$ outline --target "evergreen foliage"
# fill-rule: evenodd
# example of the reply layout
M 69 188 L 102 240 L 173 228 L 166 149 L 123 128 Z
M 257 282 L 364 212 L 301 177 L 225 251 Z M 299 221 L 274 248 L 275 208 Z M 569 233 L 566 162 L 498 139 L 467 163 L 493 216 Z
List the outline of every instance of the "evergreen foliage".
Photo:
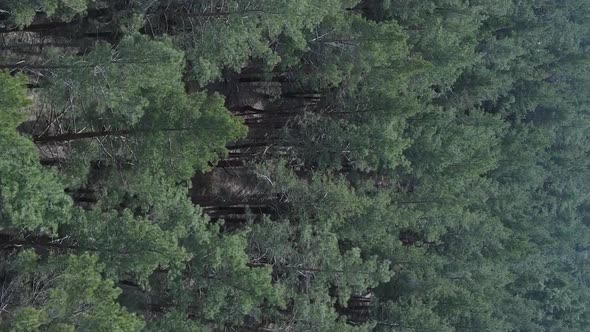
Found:
M 586 331 L 590 325 L 590 282 L 588 264 L 590 257 L 590 123 L 588 115 L 590 5 L 586 1 L 514 0 L 298 0 L 224 1 L 0 0 L 0 330 L 5 331 L 480 331 Z

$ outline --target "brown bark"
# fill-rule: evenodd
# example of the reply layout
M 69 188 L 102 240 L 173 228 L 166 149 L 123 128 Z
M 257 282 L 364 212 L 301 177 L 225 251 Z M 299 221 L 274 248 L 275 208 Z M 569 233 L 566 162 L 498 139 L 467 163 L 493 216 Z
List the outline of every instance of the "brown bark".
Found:
M 268 145 L 268 143 L 266 142 L 253 142 L 251 143 L 246 143 L 240 144 L 228 145 L 227 148 L 228 150 L 247 149 L 253 148 L 256 147 L 264 147 Z
M 81 132 L 79 133 L 68 133 L 57 135 L 49 136 L 45 136 L 35 137 L 33 140 L 37 143 L 44 143 L 61 142 L 77 140 L 82 139 L 102 137 L 109 136 L 126 136 L 132 132 L 129 130 L 106 130 L 104 131 Z
M 20 70 L 27 69 L 41 70 L 60 69 L 83 68 L 93 68 L 97 66 L 103 65 L 106 63 L 93 63 L 73 65 L 57 65 L 35 64 L 29 64 L 24 62 L 22 63 L 4 64 L 0 64 L 0 69 Z M 133 61 L 117 62 L 113 61 L 109 62 L 110 64 L 127 65 L 136 65 L 140 64 L 153 65 L 157 65 L 163 62 L 154 60 L 152 61 Z M 91 35 L 94 36 L 94 34 Z
M 86 132 L 74 133 L 67 133 L 58 135 L 48 136 L 40 136 L 33 139 L 36 143 L 42 143 L 62 142 L 69 141 L 92 138 L 111 136 L 125 136 L 135 134 L 151 132 L 168 132 L 187 131 L 197 129 L 190 127 L 181 127 L 179 128 L 172 128 L 150 129 L 128 129 L 110 130 Z
M 259 9 L 254 9 L 250 10 L 246 10 L 231 12 L 205 12 L 197 13 L 177 11 L 163 11 L 158 14 L 170 15 L 178 17 L 203 17 L 207 18 L 214 17 L 225 17 L 233 15 L 240 15 L 252 13 L 258 13 L 273 14 L 273 13 Z M 282 14 L 280 13 L 274 13 L 277 14 Z
M 72 24 L 64 22 L 50 22 L 48 23 L 42 23 L 30 25 L 23 28 L 17 28 L 9 29 L 5 28 L 0 30 L 0 34 L 12 33 L 17 32 L 45 32 L 65 27 Z

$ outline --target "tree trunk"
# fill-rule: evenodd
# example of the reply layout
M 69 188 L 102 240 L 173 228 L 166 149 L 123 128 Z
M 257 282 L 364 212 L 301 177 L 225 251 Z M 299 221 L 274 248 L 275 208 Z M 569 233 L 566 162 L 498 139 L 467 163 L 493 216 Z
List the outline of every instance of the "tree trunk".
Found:
M 91 138 L 103 137 L 108 136 L 126 136 L 132 132 L 129 130 L 107 130 L 105 131 L 82 132 L 80 133 L 68 133 L 59 135 L 49 136 L 45 136 L 35 137 L 33 140 L 37 143 L 44 143 L 61 142 L 77 140 Z
M 111 130 L 87 132 L 75 133 L 69 133 L 51 136 L 46 136 L 34 137 L 34 142 L 43 144 L 46 143 L 59 142 L 63 142 L 83 139 L 92 138 L 111 136 L 126 136 L 134 134 L 142 133 L 155 132 L 169 132 L 188 131 L 198 129 L 198 128 L 187 127 L 187 128 L 182 127 L 180 128 L 172 128 L 150 129 L 129 129 Z
M 4 34 L 18 32 L 45 32 L 65 27 L 72 24 L 64 22 L 51 22 L 49 23 L 41 23 L 27 26 L 23 28 L 5 29 L 0 29 L 0 34 Z

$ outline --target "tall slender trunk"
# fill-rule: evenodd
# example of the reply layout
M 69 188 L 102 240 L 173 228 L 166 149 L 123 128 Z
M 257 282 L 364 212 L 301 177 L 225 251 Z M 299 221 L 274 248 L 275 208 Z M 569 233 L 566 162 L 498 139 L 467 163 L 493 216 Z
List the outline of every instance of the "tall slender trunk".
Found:
M 65 27 L 72 24 L 65 22 L 52 22 L 48 23 L 42 23 L 30 25 L 22 28 L 17 28 L 9 29 L 5 28 L 0 30 L 0 34 L 4 34 L 16 32 L 42 32 L 54 30 Z
M 65 243 L 45 235 L 35 235 L 22 238 L 12 234 L 5 230 L 0 233 L 0 244 L 1 242 L 0 250 L 9 251 L 24 247 L 29 248 L 47 250 L 56 250 L 60 249 L 63 250 L 80 249 L 80 247 Z M 95 248 L 88 251 L 97 251 Z
M 187 131 L 197 129 L 190 127 L 182 127 L 178 128 L 171 128 L 149 129 L 129 129 L 111 130 L 87 132 L 75 133 L 68 133 L 57 135 L 49 136 L 45 136 L 35 137 L 33 140 L 37 143 L 42 143 L 63 142 L 84 139 L 101 137 L 112 136 L 126 136 L 134 134 L 152 132 L 168 132 Z
M 263 141 L 261 142 L 255 142 L 239 144 L 229 145 L 226 147 L 228 150 L 247 149 L 255 147 L 266 147 L 268 144 L 268 142 Z
M 82 132 L 80 133 L 67 133 L 59 135 L 34 137 L 36 138 L 32 139 L 37 143 L 45 143 L 60 142 L 78 140 L 82 139 L 102 137 L 109 136 L 125 136 L 130 134 L 132 132 L 129 130 L 107 130 L 105 131 Z
M 74 66 L 58 65 L 49 65 L 33 64 L 29 64 L 22 62 L 24 63 L 4 64 L 0 64 L 0 69 L 21 70 L 26 68 L 39 70 L 46 69 L 62 69 L 73 68 Z M 76 66 L 77 67 L 92 67 L 95 65 L 83 65 L 81 66 Z
M 62 65 L 40 64 L 29 64 L 25 62 L 21 62 L 23 63 L 0 64 L 0 69 L 21 70 L 26 68 L 39 70 L 50 69 L 60 69 L 83 68 L 93 68 L 101 65 L 105 65 L 107 63 L 87 63 L 83 64 L 71 65 Z M 163 62 L 156 59 L 153 60 L 141 61 L 130 61 L 120 62 L 112 61 L 106 62 L 110 64 L 127 65 L 136 65 L 140 64 L 151 65 L 158 65 Z
M 443 203 L 443 201 L 439 200 L 416 200 L 414 201 L 393 201 L 394 204 L 399 205 L 420 204 L 441 203 Z
M 281 13 L 276 13 L 265 11 L 262 9 L 252 9 L 250 10 L 246 10 L 230 12 L 208 12 L 202 13 L 204 12 L 198 13 L 191 12 L 173 11 L 164 11 L 159 13 L 161 14 L 168 15 L 172 15 L 178 17 L 225 17 L 235 15 L 239 15 L 255 13 L 276 14 L 283 14 Z

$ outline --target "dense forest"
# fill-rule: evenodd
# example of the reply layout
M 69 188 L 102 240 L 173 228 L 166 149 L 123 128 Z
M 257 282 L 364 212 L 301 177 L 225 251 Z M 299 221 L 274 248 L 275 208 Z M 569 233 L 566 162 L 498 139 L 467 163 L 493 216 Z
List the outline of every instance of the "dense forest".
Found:
M 316 331 L 321 332 L 588 331 L 590 321 L 590 117 L 590 2 L 581 0 L 0 0 L 0 331 Z

